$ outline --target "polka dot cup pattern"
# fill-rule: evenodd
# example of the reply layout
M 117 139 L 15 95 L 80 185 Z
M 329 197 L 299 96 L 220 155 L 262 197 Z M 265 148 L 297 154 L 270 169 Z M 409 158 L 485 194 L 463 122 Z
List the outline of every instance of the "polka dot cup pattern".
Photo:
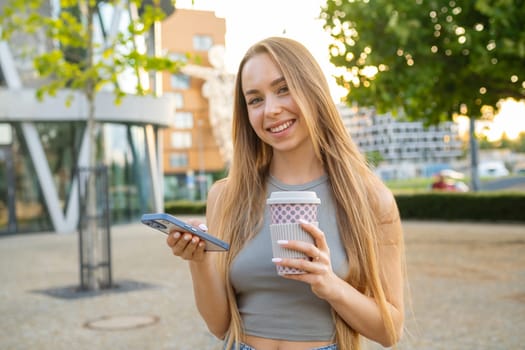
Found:
M 315 192 L 311 191 L 280 191 L 272 192 L 267 202 L 270 208 L 272 224 L 285 223 L 297 223 L 301 219 L 311 222 L 317 221 L 317 211 L 320 201 Z
M 298 223 L 300 218 L 310 222 L 316 221 L 317 215 L 317 204 L 300 203 L 284 203 L 282 204 L 276 204 L 270 205 L 270 207 L 272 218 L 272 223 Z

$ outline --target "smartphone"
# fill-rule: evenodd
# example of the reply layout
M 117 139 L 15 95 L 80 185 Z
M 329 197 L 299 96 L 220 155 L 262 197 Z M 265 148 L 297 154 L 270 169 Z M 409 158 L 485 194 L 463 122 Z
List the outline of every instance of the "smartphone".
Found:
M 177 230 L 181 232 L 187 232 L 200 238 L 205 241 L 206 244 L 205 251 L 229 251 L 229 244 L 177 218 L 169 214 L 163 213 L 152 213 L 150 214 L 143 214 L 141 218 L 141 222 L 146 225 L 167 234 L 174 230 Z

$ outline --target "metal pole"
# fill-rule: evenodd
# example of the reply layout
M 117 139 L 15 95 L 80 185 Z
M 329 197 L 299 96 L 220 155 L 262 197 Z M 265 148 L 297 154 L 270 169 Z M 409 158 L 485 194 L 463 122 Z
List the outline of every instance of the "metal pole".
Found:
M 470 165 L 471 169 L 471 190 L 475 192 L 479 191 L 480 187 L 479 179 L 478 164 L 478 145 L 475 134 L 475 118 L 471 116 L 469 119 L 469 140 L 471 159 Z

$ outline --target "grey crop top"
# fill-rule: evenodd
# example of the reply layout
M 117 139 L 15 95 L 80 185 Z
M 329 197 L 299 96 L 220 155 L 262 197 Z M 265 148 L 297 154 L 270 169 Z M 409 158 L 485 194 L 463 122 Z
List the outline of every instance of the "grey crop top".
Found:
M 292 341 L 333 341 L 335 333 L 330 304 L 314 295 L 308 284 L 283 278 L 277 274 L 275 265 L 272 261 L 272 251 L 269 227 L 270 219 L 269 208 L 265 208 L 263 229 L 241 250 L 231 265 L 230 278 L 235 289 L 239 309 L 245 333 L 253 336 Z M 325 233 L 330 250 L 332 267 L 339 277 L 344 277 L 348 270 L 348 260 L 341 241 L 335 218 L 335 210 L 327 176 L 324 176 L 314 181 L 301 185 L 288 185 L 281 183 L 274 178 L 269 178 L 267 198 L 272 191 L 315 191 L 321 200 L 318 215 L 319 227 Z

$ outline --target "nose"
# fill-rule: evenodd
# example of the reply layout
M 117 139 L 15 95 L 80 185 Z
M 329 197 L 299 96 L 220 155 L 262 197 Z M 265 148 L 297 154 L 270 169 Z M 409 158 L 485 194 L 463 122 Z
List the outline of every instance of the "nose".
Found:
M 267 98 L 266 96 L 265 111 L 265 115 L 270 116 L 274 116 L 280 114 L 282 111 L 282 106 L 279 100 L 276 96 L 268 96 Z

